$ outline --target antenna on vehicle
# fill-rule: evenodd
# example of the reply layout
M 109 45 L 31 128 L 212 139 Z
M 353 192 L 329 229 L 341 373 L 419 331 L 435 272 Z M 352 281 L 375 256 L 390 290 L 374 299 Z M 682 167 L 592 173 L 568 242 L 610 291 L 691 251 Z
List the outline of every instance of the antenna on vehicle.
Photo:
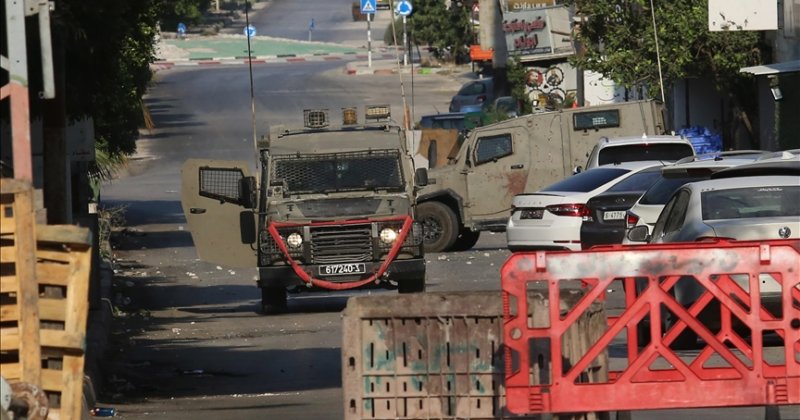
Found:
M 661 99 L 662 103 L 665 102 L 665 98 L 663 81 L 661 61 L 660 56 L 659 43 L 658 39 L 653 0 L 650 0 L 651 12 L 654 34 L 655 43 L 657 59 L 659 77 L 659 81 L 661 94 Z
M 250 32 L 249 15 L 248 11 L 250 2 L 250 0 L 245 0 L 245 7 L 246 27 L 245 32 L 247 40 L 248 65 L 249 69 L 249 82 L 250 86 L 251 108 L 252 132 L 255 157 L 255 169 L 256 167 L 255 175 L 257 182 L 260 178 L 259 163 L 259 153 L 256 129 L 256 122 L 255 103 L 254 88 L 252 64 L 252 54 L 250 38 L 251 38 Z

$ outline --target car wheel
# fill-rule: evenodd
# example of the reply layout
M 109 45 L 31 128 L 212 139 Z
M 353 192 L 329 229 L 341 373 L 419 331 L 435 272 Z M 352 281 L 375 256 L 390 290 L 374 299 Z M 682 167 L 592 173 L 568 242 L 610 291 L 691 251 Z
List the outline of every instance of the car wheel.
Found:
M 442 252 L 450 249 L 456 241 L 459 231 L 457 219 L 455 213 L 446 205 L 440 202 L 434 201 L 430 201 L 419 204 L 417 210 L 417 219 L 422 224 L 423 230 L 423 243 L 425 252 Z
M 470 249 L 476 244 L 480 237 L 480 231 L 473 231 L 468 228 L 462 228 L 454 244 L 450 250 L 457 251 L 465 251 Z
M 261 289 L 262 295 L 262 312 L 268 315 L 282 313 L 286 311 L 287 305 L 287 293 L 285 288 L 281 287 L 264 287 Z

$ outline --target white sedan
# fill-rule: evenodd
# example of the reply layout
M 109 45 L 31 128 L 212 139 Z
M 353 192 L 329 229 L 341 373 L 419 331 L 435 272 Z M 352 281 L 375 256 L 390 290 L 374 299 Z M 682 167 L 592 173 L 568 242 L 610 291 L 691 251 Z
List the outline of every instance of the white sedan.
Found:
M 666 163 L 654 161 L 644 161 L 602 166 L 572 176 L 549 186 L 536 193 L 521 194 L 514 197 L 512 204 L 512 211 L 506 229 L 508 248 L 513 251 L 551 249 L 581 250 L 580 230 L 584 217 L 590 217 L 586 203 L 590 198 L 614 188 L 619 191 L 626 191 L 626 186 L 636 187 L 640 182 L 639 177 L 649 176 L 648 171 L 661 169 Z M 620 218 L 624 217 L 625 211 L 621 211 Z

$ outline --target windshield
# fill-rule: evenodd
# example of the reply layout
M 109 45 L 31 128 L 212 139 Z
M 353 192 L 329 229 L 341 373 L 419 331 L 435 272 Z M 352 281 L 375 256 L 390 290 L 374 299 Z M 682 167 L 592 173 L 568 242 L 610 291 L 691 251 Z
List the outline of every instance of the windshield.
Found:
M 624 192 L 645 191 L 657 181 L 661 176 L 661 166 L 656 167 L 641 171 L 622 180 L 607 190 L 609 192 Z
M 629 170 L 617 168 L 596 168 L 572 176 L 551 185 L 540 191 L 544 192 L 553 191 L 576 192 L 588 192 L 593 190 L 630 171 Z
M 688 144 L 672 143 L 661 144 L 657 143 L 651 143 L 647 144 L 643 144 L 612 146 L 605 147 L 600 150 L 598 158 L 598 165 L 602 165 L 635 161 L 659 160 L 676 161 L 680 159 L 694 154 L 692 147 Z
M 279 155 L 272 158 L 271 182 L 284 182 L 288 193 L 318 193 L 367 190 L 404 190 L 404 181 L 400 161 L 400 156 L 398 150 L 370 150 L 372 151 L 343 153 L 294 155 Z
M 776 186 L 762 187 L 753 187 L 706 191 L 701 193 L 702 216 L 704 220 L 734 219 L 747 218 L 765 218 L 795 216 L 800 216 L 800 186 Z
M 680 175 L 666 175 L 657 181 L 646 192 L 640 200 L 640 204 L 651 205 L 664 205 L 676 190 L 687 183 L 706 180 L 710 177 L 710 171 L 704 175 L 692 175 L 684 173 Z

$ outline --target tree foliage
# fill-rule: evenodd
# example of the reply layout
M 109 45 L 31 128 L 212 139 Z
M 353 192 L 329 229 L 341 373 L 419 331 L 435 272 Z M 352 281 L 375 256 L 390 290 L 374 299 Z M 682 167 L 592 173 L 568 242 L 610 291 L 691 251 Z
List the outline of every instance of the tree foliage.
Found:
M 758 33 L 750 31 L 736 32 L 709 32 L 708 27 L 708 0 L 654 0 L 657 31 L 665 89 L 679 79 L 708 76 L 720 92 L 734 92 L 746 77 L 738 73 L 741 67 L 758 64 L 761 58 Z M 584 0 L 566 0 L 567 4 L 574 5 L 584 19 L 576 31 L 577 40 L 584 46 L 582 53 L 573 57 L 572 62 L 579 67 L 598 72 L 627 88 L 646 87 L 652 96 L 659 97 L 659 79 L 655 41 L 649 0 L 622 0 L 606 1 Z
M 60 0 L 54 18 L 54 36 L 64 53 L 64 67 L 66 83 L 65 95 L 68 116 L 73 119 L 92 117 L 95 123 L 95 134 L 98 148 L 111 155 L 130 154 L 135 151 L 135 142 L 143 117 L 141 100 L 151 76 L 149 65 L 153 60 L 155 39 L 161 4 L 160 0 L 118 0 L 111 3 L 100 0 Z
M 511 95 L 521 106 L 521 114 L 528 114 L 532 112 L 533 108 L 532 102 L 527 92 L 528 69 L 520 63 L 519 55 L 516 55 L 509 58 L 506 69 L 506 73 L 509 85 L 511 88 Z
M 162 0 L 163 6 L 162 5 L 161 21 L 162 27 L 174 30 L 179 22 L 187 24 L 195 24 L 202 21 L 204 12 L 210 8 L 211 0 Z
M 414 12 L 407 21 L 416 43 L 430 46 L 439 58 L 458 60 L 466 56 L 468 47 L 472 40 L 472 30 L 469 18 L 469 8 L 459 1 L 452 1 L 449 9 L 442 0 L 416 0 L 414 4 Z

